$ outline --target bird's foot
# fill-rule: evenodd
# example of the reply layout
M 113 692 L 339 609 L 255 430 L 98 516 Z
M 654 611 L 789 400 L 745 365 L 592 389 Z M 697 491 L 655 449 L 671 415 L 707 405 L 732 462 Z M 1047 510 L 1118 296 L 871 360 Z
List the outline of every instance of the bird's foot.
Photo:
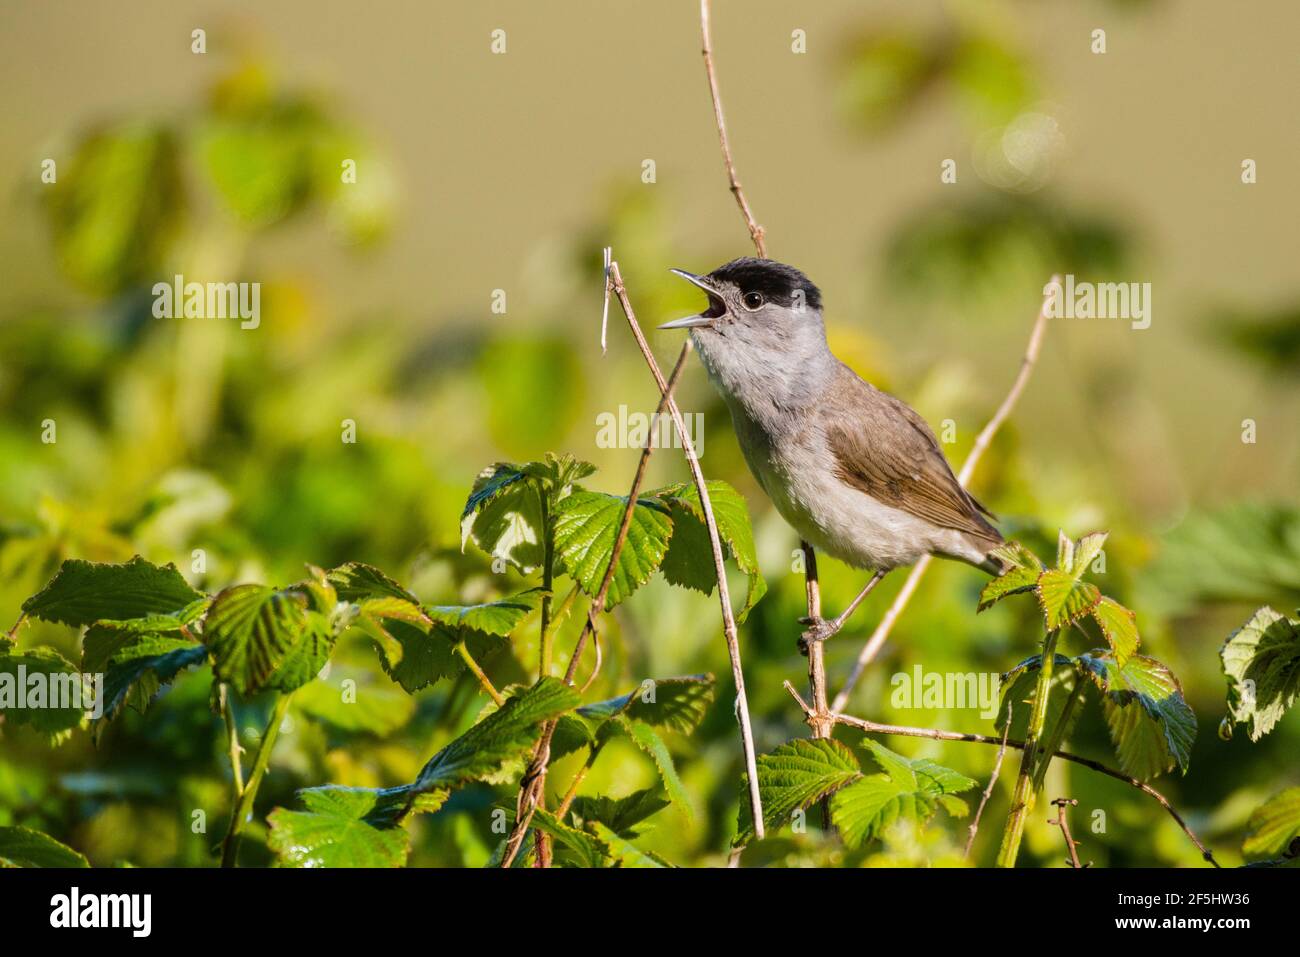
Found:
M 806 656 L 808 652 L 809 643 L 824 641 L 834 635 L 839 629 L 841 623 L 836 620 L 829 620 L 818 617 L 801 617 L 798 622 L 808 626 L 800 636 L 798 643 L 802 655 Z

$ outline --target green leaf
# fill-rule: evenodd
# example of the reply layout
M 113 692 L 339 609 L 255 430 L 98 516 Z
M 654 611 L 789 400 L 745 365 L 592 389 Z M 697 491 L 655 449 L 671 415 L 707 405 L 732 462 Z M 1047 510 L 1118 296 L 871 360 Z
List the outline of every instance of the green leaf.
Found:
M 1136 625 L 1134 612 L 1108 597 L 1102 597 L 1091 613 L 1110 646 L 1118 665 L 1122 667 L 1132 655 L 1136 653 L 1140 640 Z
M 337 679 L 337 669 L 333 669 L 329 680 L 314 680 L 298 690 L 293 699 L 294 706 L 311 718 L 345 733 L 366 733 L 384 737 L 404 726 L 414 714 L 416 703 L 409 695 L 389 685 L 381 687 L 373 686 L 351 677 L 352 685 L 342 686 Z
M 627 501 L 627 497 L 580 490 L 576 490 L 557 505 L 554 518 L 556 554 L 565 570 L 589 597 L 596 597 L 608 566 Z M 605 611 L 613 608 L 649 579 L 663 559 L 673 528 L 667 508 L 657 500 L 640 497 L 633 510 L 625 542 L 619 554 L 605 604 Z
M 55 576 L 42 590 L 25 601 L 21 610 L 30 616 L 78 627 L 103 619 L 123 620 L 177 612 L 204 597 L 188 584 L 174 565 L 156 566 L 135 555 L 129 562 L 118 564 L 94 563 L 77 559 L 66 560 Z
M 506 637 L 511 634 L 527 616 L 536 610 L 546 592 L 544 588 L 534 588 L 524 592 L 492 602 L 472 605 L 435 606 L 424 609 L 429 618 L 455 634 L 471 631 L 486 635 Z
M 413 787 L 414 792 L 421 793 L 440 788 L 450 788 L 492 773 L 533 746 L 540 736 L 542 723 L 574 709 L 580 702 L 577 693 L 562 681 L 548 676 L 541 679 L 530 688 L 507 701 L 504 705 L 437 752 L 422 769 Z
M 231 684 L 241 695 L 267 688 L 289 692 L 312 680 L 328 660 L 334 637 L 324 613 L 310 606 L 309 595 L 296 589 L 278 590 L 263 585 L 247 584 L 225 589 L 216 597 L 204 620 L 204 640 L 212 652 L 217 678 Z
M 863 741 L 884 773 L 862 777 L 836 792 L 831 802 L 832 819 L 847 847 L 858 847 L 881 834 L 899 819 L 907 819 L 920 824 L 928 820 L 939 806 L 955 816 L 962 816 L 966 811 L 964 802 L 952 796 L 977 786 L 975 781 L 957 772 L 924 759 L 908 759 L 868 739 Z
M 1060 570 L 1069 571 L 1076 579 L 1080 579 L 1101 552 L 1108 537 L 1108 532 L 1096 532 L 1085 536 L 1078 541 L 1074 547 L 1072 564 L 1067 568 L 1063 567 Z
M 1295 856 L 1291 849 L 1293 842 L 1300 838 L 1300 787 L 1290 787 L 1273 796 L 1252 813 L 1247 824 L 1247 833 L 1242 848 L 1243 854 L 1255 857 L 1273 857 L 1284 853 Z
M 623 715 L 656 727 L 666 728 L 685 734 L 693 733 L 705 716 L 714 698 L 715 680 L 711 674 L 645 680 L 637 689 L 622 696 L 582 707 L 577 713 L 598 723 L 616 715 Z
M 771 753 L 758 756 L 756 761 L 761 801 L 766 829 L 770 833 L 787 822 L 791 815 L 861 778 L 862 774 L 857 758 L 848 746 L 834 739 L 797 739 L 780 746 Z M 748 801 L 741 799 L 738 834 L 733 842 L 734 846 L 744 845 L 753 839 L 754 831 Z M 746 783 L 741 793 L 748 793 Z
M 1095 585 L 1077 580 L 1068 572 L 1057 569 L 1050 569 L 1043 572 L 1039 577 L 1036 591 L 1047 629 L 1053 631 L 1067 626 L 1092 611 L 1100 601 L 1102 595 Z
M 602 868 L 612 866 L 614 853 L 608 843 L 594 833 L 572 827 L 559 821 L 549 812 L 541 808 L 536 808 L 530 825 L 552 837 L 557 858 L 564 863 L 583 868 Z
M 25 724 L 44 734 L 53 736 L 79 726 L 87 709 L 93 705 L 93 690 L 86 686 L 74 665 L 53 648 L 39 647 L 18 651 L 11 647 L 8 651 L 0 652 L 0 713 L 6 724 L 15 726 Z M 68 707 L 51 707 L 49 698 L 55 695 Z M 33 684 L 31 679 L 38 674 L 46 677 L 37 684 Z
M 131 640 L 115 648 L 109 656 L 104 673 L 104 692 L 103 719 L 114 718 L 126 703 L 142 714 L 160 688 L 171 681 L 183 670 L 204 663 L 208 656 L 208 647 L 195 641 L 156 633 L 135 634 Z
M 689 796 L 677 773 L 674 762 L 666 744 L 650 724 L 620 716 L 609 723 L 607 727 L 616 728 L 626 733 L 639 748 L 651 757 L 657 768 L 666 791 L 672 802 L 678 804 L 688 818 L 693 817 L 693 807 Z
M 470 540 L 493 557 L 507 562 L 526 574 L 541 564 L 544 557 L 541 491 L 524 470 L 508 463 L 499 463 L 484 470 L 476 480 L 462 515 L 461 526 L 462 550 Z
M 410 835 L 395 822 L 410 799 L 409 788 L 402 787 L 379 790 L 332 786 L 301 789 L 298 794 L 307 811 L 295 811 L 277 808 L 268 815 L 270 830 L 268 842 L 281 866 L 302 867 L 400 867 L 405 864 L 410 842 Z M 435 811 L 447 797 L 446 791 L 423 794 L 413 805 L 413 811 Z
M 1006 597 L 1034 590 L 1041 574 L 1039 570 L 1022 567 L 1014 567 L 1007 572 L 987 583 L 982 590 L 976 611 L 981 612 Z
M 370 630 L 371 619 L 363 616 L 358 622 L 379 643 L 382 653 L 380 662 L 385 672 L 407 692 L 412 694 L 443 678 L 457 675 L 463 667 L 463 662 L 455 653 L 451 637 L 444 630 L 396 619 L 385 621 L 377 633 Z
M 711 594 L 717 582 L 711 544 L 698 491 L 694 483 L 679 483 L 650 493 L 669 506 L 674 527 L 673 537 L 662 565 L 663 574 L 670 583 Z M 749 579 L 745 603 L 737 614 L 738 621 L 743 622 L 753 607 L 766 591 L 766 584 L 760 572 L 749 514 L 744 498 L 726 482 L 715 480 L 705 482 L 725 559 L 729 556 Z
M 1227 686 L 1228 715 L 1234 723 L 1246 725 L 1252 741 L 1256 741 L 1275 727 L 1300 694 L 1300 621 L 1288 618 L 1266 606 L 1259 609 L 1243 627 L 1232 633 L 1219 651 Z
M 0 826 L 0 866 L 26 868 L 89 868 L 89 863 L 83 855 L 42 832 L 19 826 Z
M 380 570 L 373 566 L 357 562 L 350 562 L 328 571 L 326 577 L 336 591 L 339 600 L 354 602 L 361 602 L 368 599 L 395 599 L 419 606 L 419 601 L 415 596 Z
M 594 822 L 590 828 L 608 847 L 616 866 L 623 868 L 664 868 L 673 866 L 657 855 L 636 847 L 627 840 L 600 822 Z
M 663 796 L 658 788 L 647 788 L 636 791 L 622 798 L 580 796 L 573 802 L 572 813 L 586 828 L 595 823 L 602 824 L 613 833 L 625 838 L 638 837 L 638 825 L 659 811 L 670 806 L 671 801 Z
M 1108 651 L 1081 655 L 1077 660 L 1084 667 L 1103 693 L 1103 709 L 1122 769 L 1143 781 L 1177 766 L 1185 774 L 1196 732 L 1195 716 L 1183 698 L 1178 681 L 1167 667 L 1155 659 L 1134 655 L 1122 666 L 1117 664 L 1112 653 Z

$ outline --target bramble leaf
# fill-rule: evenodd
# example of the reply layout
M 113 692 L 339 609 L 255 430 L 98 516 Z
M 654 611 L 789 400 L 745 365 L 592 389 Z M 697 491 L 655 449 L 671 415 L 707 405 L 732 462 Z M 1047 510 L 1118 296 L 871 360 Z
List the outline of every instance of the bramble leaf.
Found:
M 1229 637 L 1220 650 L 1222 667 L 1228 687 L 1227 700 L 1229 718 L 1235 723 L 1246 725 L 1251 740 L 1256 741 L 1273 729 L 1300 695 L 1300 620 L 1290 619 L 1266 606 L 1256 611 L 1249 621 Z
M 482 471 L 475 481 L 461 518 L 462 552 L 468 541 L 473 540 L 477 546 L 495 558 L 508 562 L 526 574 L 541 564 L 544 558 L 543 545 L 542 492 L 524 469 L 509 463 L 498 463 Z
M 1243 854 L 1255 857 L 1275 857 L 1281 854 L 1296 855 L 1291 846 L 1300 838 L 1300 787 L 1290 787 L 1273 796 L 1251 814 L 1247 824 L 1247 833 L 1242 848 Z
M 1094 584 L 1077 580 L 1068 572 L 1057 569 L 1048 569 L 1039 576 L 1036 592 L 1044 617 L 1046 630 L 1053 631 L 1065 627 L 1092 611 L 1101 599 L 1101 593 Z
M 220 680 L 228 682 L 242 695 L 265 688 L 291 692 L 314 678 L 328 660 L 334 638 L 327 612 L 312 607 L 312 596 L 297 589 L 277 590 L 265 585 L 247 584 L 225 589 L 216 597 L 204 621 L 204 640 L 212 652 L 215 672 Z
M 1098 604 L 1093 608 L 1092 615 L 1110 646 L 1118 666 L 1122 667 L 1132 655 L 1136 654 L 1140 639 L 1136 625 L 1134 612 L 1108 597 L 1102 597 Z
M 576 489 L 557 505 L 554 518 L 556 555 L 565 570 L 589 597 L 596 597 L 609 563 L 627 502 L 627 497 Z M 667 509 L 659 500 L 641 496 L 634 507 L 625 542 L 619 553 L 604 609 L 612 609 L 648 580 L 663 559 L 674 528 Z
M 1159 661 L 1145 656 L 1132 656 L 1120 667 L 1111 651 L 1086 653 L 1077 658 L 1103 693 L 1103 709 L 1121 767 L 1129 774 L 1144 780 L 1176 767 L 1185 773 L 1196 732 L 1195 716 L 1183 698 L 1180 685 L 1170 670 Z
M 83 855 L 42 832 L 19 826 L 0 826 L 0 867 L 39 868 L 89 868 L 89 863 Z
M 639 835 L 638 825 L 659 811 L 670 806 L 671 802 L 656 787 L 636 791 L 622 798 L 580 796 L 573 802 L 571 814 L 587 828 L 596 823 L 602 824 L 613 833 L 625 838 L 633 838 Z
M 861 778 L 862 772 L 857 758 L 848 746 L 834 739 L 795 739 L 756 759 L 759 786 L 765 826 L 769 833 L 786 823 L 793 814 Z M 748 801 L 741 799 L 738 830 L 732 845 L 740 846 L 754 839 L 754 830 Z M 747 793 L 747 784 L 742 777 L 742 792 Z
M 270 830 L 268 843 L 282 866 L 307 867 L 402 867 L 409 851 L 410 834 L 395 822 L 409 800 L 409 788 L 401 787 L 379 790 L 328 785 L 297 791 L 306 811 L 277 808 L 268 815 Z M 434 811 L 447 797 L 446 790 L 422 794 L 412 805 L 414 811 Z
M 30 616 L 79 627 L 104 619 L 119 620 L 144 618 L 151 615 L 177 613 L 204 597 L 186 582 L 174 565 L 156 566 L 136 555 L 129 562 L 118 564 L 96 563 L 75 559 L 64 561 L 55 577 L 40 591 L 22 604 L 22 611 Z
M 19 651 L 7 642 L 0 652 L 0 714 L 8 724 L 15 726 L 25 724 L 46 735 L 56 736 L 80 725 L 86 710 L 93 704 L 93 693 L 73 664 L 54 648 L 36 647 Z M 33 687 L 30 678 L 38 674 L 46 676 L 46 680 Z M 52 695 L 59 693 L 61 707 L 53 707 Z M 20 674 L 25 674 L 28 680 L 20 682 Z

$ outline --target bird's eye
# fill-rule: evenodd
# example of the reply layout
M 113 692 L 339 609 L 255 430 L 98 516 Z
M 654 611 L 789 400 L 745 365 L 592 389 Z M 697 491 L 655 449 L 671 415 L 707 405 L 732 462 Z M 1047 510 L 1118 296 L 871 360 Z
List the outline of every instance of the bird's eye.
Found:
M 743 302 L 746 307 L 751 310 L 755 310 L 763 305 L 764 299 L 761 293 L 752 291 L 744 294 L 743 298 Z

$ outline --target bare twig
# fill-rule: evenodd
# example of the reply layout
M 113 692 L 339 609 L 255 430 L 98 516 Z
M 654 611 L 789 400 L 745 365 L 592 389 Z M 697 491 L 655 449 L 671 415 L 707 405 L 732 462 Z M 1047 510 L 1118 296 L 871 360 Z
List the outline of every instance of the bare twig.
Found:
M 10 641 L 16 641 L 16 636 L 18 632 L 28 620 L 26 613 L 22 613 L 11 628 L 5 633 L 4 638 Z
M 584 625 L 569 661 L 564 680 L 572 686 L 588 638 L 595 635 L 595 619 L 604 606 L 630 526 L 633 512 L 651 455 L 656 445 L 653 437 L 657 431 L 652 429 L 647 436 L 629 492 L 609 561 L 596 596 L 589 607 Z M 544 801 L 546 775 L 550 758 L 550 746 L 558 721 L 551 721 L 544 727 L 530 765 L 521 782 L 516 811 L 516 822 L 508 838 L 501 866 L 507 868 L 511 866 L 521 847 L 536 808 Z M 679 378 L 689 351 L 689 339 L 682 349 L 668 383 L 660 382 L 661 396 L 658 412 L 671 402 L 671 394 Z M 544 836 L 539 834 L 539 851 L 544 853 L 547 845 Z M 607 286 L 612 284 L 608 269 L 606 275 Z M 675 416 L 679 429 L 681 416 Z
M 1144 782 L 1100 762 L 1064 751 L 1056 751 L 1052 756 L 1080 765 L 1118 780 L 1140 790 L 1153 798 L 1166 810 L 1201 853 L 1203 858 L 1217 868 L 1218 864 L 1212 854 L 1198 838 L 1177 811 L 1162 794 Z M 870 733 L 917 737 L 948 741 L 958 741 L 998 746 L 1002 746 L 1003 740 L 995 737 L 974 733 L 965 733 L 877 723 L 835 711 L 833 716 L 837 722 Z M 1023 751 L 1026 745 L 1023 741 L 1008 738 L 1004 741 L 1007 747 Z
M 1047 325 L 1049 297 L 1045 296 L 1035 321 L 1028 344 L 1015 380 L 1000 406 L 977 437 L 957 477 L 963 487 L 967 486 L 978 464 L 998 431 L 1014 409 L 1025 388 L 1038 358 Z M 847 706 L 850 694 L 866 668 L 878 653 L 914 594 L 932 560 L 928 555 L 922 557 L 912 569 L 895 599 L 860 652 L 850 675 L 832 703 L 832 710 L 839 711 Z M 1060 275 L 1054 275 L 1048 285 L 1060 283 Z
M 1090 866 L 1091 862 L 1087 865 L 1081 863 L 1077 850 L 1078 841 L 1073 839 L 1070 831 L 1066 814 L 1066 806 L 1078 806 L 1078 799 L 1062 798 L 1056 798 L 1050 803 L 1058 808 L 1058 814 L 1055 820 L 1049 819 L 1048 823 L 1057 826 L 1061 829 L 1067 848 L 1071 867 L 1075 869 L 1082 869 Z
M 964 857 L 969 858 L 978 830 L 981 817 L 994 789 L 1005 756 L 1012 715 L 1012 704 L 1008 703 L 1002 739 L 990 777 L 968 830 L 968 837 L 964 851 Z
M 701 0 L 701 18 L 702 50 L 721 150 L 728 177 L 729 187 L 743 216 L 759 258 L 767 258 L 764 228 L 757 223 L 738 178 L 730 149 L 713 60 L 710 27 L 710 0 Z
M 740 725 L 752 817 L 756 838 L 763 839 L 764 831 L 753 738 L 745 689 L 736 623 L 730 601 L 721 543 L 705 479 L 689 433 L 656 360 L 638 324 L 620 274 L 618 264 L 613 262 L 610 270 L 613 290 L 621 305 L 635 339 L 665 400 L 676 427 L 697 491 L 712 549 L 725 638 L 731 663 L 736 691 L 736 712 Z

